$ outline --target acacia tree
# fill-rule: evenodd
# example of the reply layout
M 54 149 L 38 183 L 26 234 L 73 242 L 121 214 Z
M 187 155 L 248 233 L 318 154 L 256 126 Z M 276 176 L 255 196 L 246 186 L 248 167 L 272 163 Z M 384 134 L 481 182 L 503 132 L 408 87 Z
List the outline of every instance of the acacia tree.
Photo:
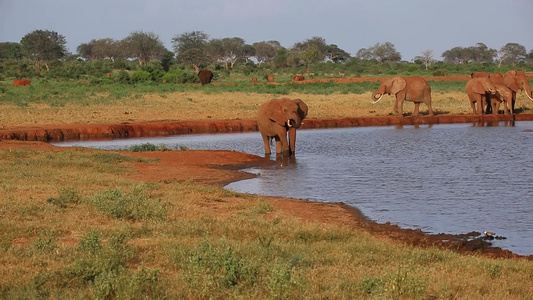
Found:
M 508 63 L 512 63 L 513 67 L 514 67 L 516 62 L 522 61 L 526 58 L 527 54 L 526 48 L 522 45 L 517 43 L 508 43 L 502 47 L 501 48 L 498 53 L 499 66 L 500 66 L 502 62 Z
M 495 49 L 488 48 L 484 43 L 478 43 L 474 46 L 468 48 L 469 52 L 469 59 L 474 62 L 479 63 L 489 63 L 493 62 L 497 52 Z
M 257 59 L 259 67 L 260 65 L 264 63 L 268 63 L 272 62 L 275 56 L 276 56 L 277 50 L 282 47 L 278 41 L 263 41 L 261 42 L 257 42 L 252 45 L 254 49 L 255 57 Z
M 317 63 L 323 61 L 326 57 L 325 53 L 327 49 L 327 45 L 324 38 L 318 37 L 314 37 L 303 42 L 296 43 L 291 49 L 289 55 L 289 61 L 291 58 L 296 62 L 301 61 L 306 68 L 306 72 L 309 77 L 310 71 L 309 65 L 312 63 Z
M 378 43 L 374 46 L 373 47 L 373 55 L 376 60 L 382 63 L 387 62 L 398 62 L 401 60 L 401 56 L 399 52 L 395 50 L 395 45 L 389 42 L 386 42 L 382 44 Z
M 345 51 L 334 44 L 330 44 L 332 45 L 327 45 L 325 49 L 325 54 L 326 58 L 334 62 L 335 63 L 342 63 L 346 61 L 350 58 L 350 54 Z
M 398 62 L 401 60 L 401 56 L 399 52 L 395 48 L 394 44 L 388 42 L 382 43 L 384 44 L 379 43 L 369 48 L 362 48 L 356 53 L 356 57 L 365 60 L 376 59 L 377 61 L 382 63 L 387 62 Z
M 201 31 L 194 31 L 190 32 L 187 32 L 177 35 L 172 38 L 173 49 L 176 56 L 177 60 L 183 63 L 192 65 L 198 73 L 200 64 L 209 63 L 210 61 L 209 57 L 207 54 L 206 47 L 208 43 L 208 35 Z
M 140 65 L 146 65 L 147 61 L 151 59 L 160 59 L 164 56 L 167 51 L 163 44 L 155 33 L 147 33 L 140 31 L 133 32 L 121 42 L 122 47 L 125 52 L 127 57 L 136 58 L 138 59 Z
M 415 60 L 420 60 L 425 66 L 426 71 L 430 65 L 435 61 L 433 55 L 433 50 L 429 49 L 425 49 L 427 50 L 422 51 L 421 55 L 416 57 L 415 56 Z
M 443 52 L 442 57 L 444 58 L 444 62 L 449 63 L 459 64 L 462 63 L 467 63 L 469 58 L 469 56 L 466 50 L 462 47 L 454 47 L 454 48 L 447 50 Z
M 106 38 L 102 39 L 94 39 L 87 43 L 82 43 L 77 47 L 77 51 L 80 56 L 87 59 L 94 60 L 103 59 L 108 58 L 113 60 L 119 56 L 120 50 L 120 43 L 110 38 Z
M 32 60 L 36 63 L 40 77 L 42 75 L 41 64 L 44 63 L 48 72 L 50 69 L 48 63 L 48 61 L 62 58 L 66 56 L 68 52 L 66 49 L 66 37 L 54 31 L 42 30 L 36 30 L 27 34 L 22 38 L 20 43 L 22 52 L 24 56 Z

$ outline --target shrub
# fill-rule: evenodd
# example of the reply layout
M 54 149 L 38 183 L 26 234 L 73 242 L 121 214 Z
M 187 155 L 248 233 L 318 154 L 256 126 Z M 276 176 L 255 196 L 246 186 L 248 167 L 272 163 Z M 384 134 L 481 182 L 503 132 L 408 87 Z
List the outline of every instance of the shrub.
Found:
M 134 71 L 131 75 L 131 81 L 135 83 L 144 82 L 149 82 L 153 81 L 152 75 L 150 72 L 141 70 L 136 70 L 138 71 Z

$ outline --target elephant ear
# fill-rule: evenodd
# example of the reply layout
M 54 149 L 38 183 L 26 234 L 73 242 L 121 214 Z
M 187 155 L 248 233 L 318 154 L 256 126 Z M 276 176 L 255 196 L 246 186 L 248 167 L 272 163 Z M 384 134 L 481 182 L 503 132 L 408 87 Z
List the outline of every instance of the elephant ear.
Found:
M 300 99 L 294 99 L 293 101 L 299 106 L 299 110 L 298 112 L 302 120 L 307 116 L 308 112 L 308 106 Z
M 405 89 L 407 84 L 404 78 L 400 77 L 396 77 L 394 78 L 393 78 L 390 90 L 391 95 L 392 94 L 396 94 L 402 90 Z
M 472 91 L 477 94 L 485 94 L 486 92 L 484 87 L 483 86 L 482 82 L 479 80 L 477 80 L 473 79 L 475 80 L 472 86 Z
M 266 115 L 270 120 L 280 125 L 281 126 L 285 126 L 285 121 L 286 123 L 284 112 L 283 114 L 283 109 L 282 102 L 278 99 L 273 99 L 270 104 L 267 110 Z

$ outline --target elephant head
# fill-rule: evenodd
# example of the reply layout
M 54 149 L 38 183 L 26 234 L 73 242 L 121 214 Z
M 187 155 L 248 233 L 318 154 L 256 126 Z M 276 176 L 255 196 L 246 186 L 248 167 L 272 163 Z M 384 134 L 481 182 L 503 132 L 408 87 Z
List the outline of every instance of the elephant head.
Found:
M 484 94 L 488 93 L 494 95 L 496 92 L 496 87 L 488 77 L 480 77 L 469 80 L 467 83 L 467 92 L 470 91 L 476 94 L 484 95 Z
M 380 101 L 385 94 L 391 95 L 392 94 L 394 95 L 403 90 L 406 88 L 407 84 L 406 80 L 404 78 L 397 76 L 399 77 L 394 77 L 390 79 L 383 82 L 378 89 L 373 92 L 372 95 L 373 103 L 376 103 Z
M 272 109 L 268 110 L 266 114 L 270 120 L 282 126 L 286 126 L 288 128 L 298 128 L 302 125 L 302 120 L 307 116 L 308 108 L 306 104 L 302 100 L 298 99 L 293 100 L 288 98 L 283 98 L 281 99 L 275 99 Z
M 516 93 L 520 90 L 524 90 L 525 93 L 529 99 L 533 101 L 533 95 L 531 87 L 524 71 L 514 70 L 506 72 L 503 78 L 503 84 Z

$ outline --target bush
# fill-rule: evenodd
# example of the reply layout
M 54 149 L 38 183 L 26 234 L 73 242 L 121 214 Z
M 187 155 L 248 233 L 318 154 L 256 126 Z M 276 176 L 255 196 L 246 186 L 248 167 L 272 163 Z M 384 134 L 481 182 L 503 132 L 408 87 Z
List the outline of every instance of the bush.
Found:
M 152 75 L 150 72 L 141 70 L 138 70 L 133 72 L 130 78 L 132 82 L 136 83 L 145 82 L 149 82 L 153 81 Z
M 115 83 L 122 84 L 127 84 L 131 83 L 131 80 L 128 72 L 124 70 L 122 70 L 119 72 L 114 76 L 113 75 L 113 80 Z

